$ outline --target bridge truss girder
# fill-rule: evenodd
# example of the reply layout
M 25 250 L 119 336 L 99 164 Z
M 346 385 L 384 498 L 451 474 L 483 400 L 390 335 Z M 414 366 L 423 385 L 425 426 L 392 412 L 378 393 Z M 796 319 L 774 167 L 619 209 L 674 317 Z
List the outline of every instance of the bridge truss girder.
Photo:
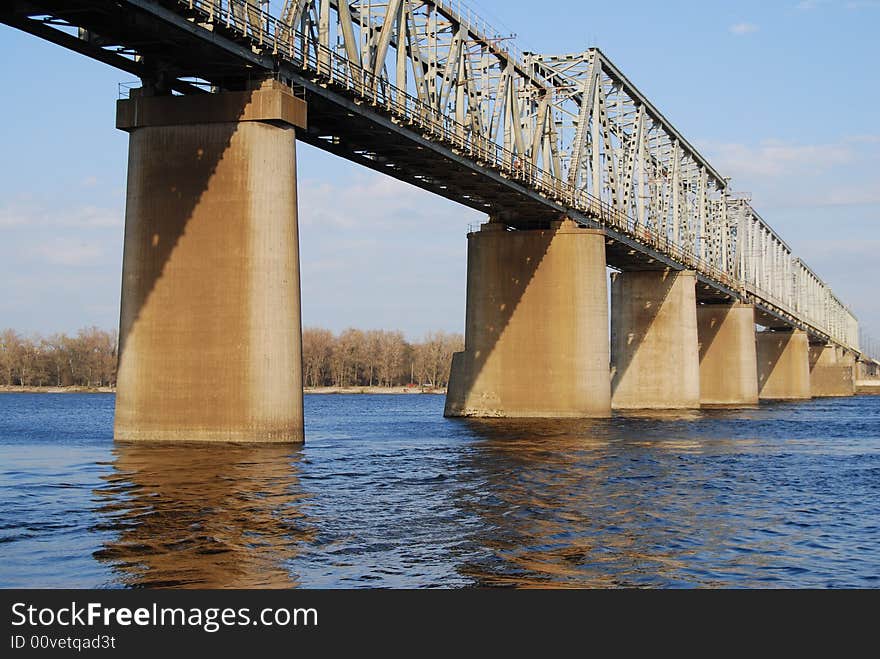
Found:
M 195 93 L 241 87 L 251 77 L 275 76 L 313 95 L 338 117 L 302 135 L 306 141 L 489 213 L 514 227 L 529 227 L 563 213 L 586 225 L 605 227 L 609 235 L 609 262 L 620 267 L 694 268 L 709 297 L 753 300 L 770 321 L 797 327 L 858 350 L 857 320 L 824 282 L 814 275 L 746 201 L 731 196 L 728 183 L 597 48 L 571 55 L 542 55 L 518 52 L 508 39 L 456 2 L 445 0 L 287 0 L 281 8 L 280 19 L 262 10 L 274 3 L 248 0 L 10 0 L 0 11 L 1 20 L 137 75 L 159 92 Z M 406 141 L 437 155 L 416 164 L 403 161 Z M 345 138 L 346 118 L 364 117 L 362 129 Z M 163 27 L 144 39 L 148 19 Z

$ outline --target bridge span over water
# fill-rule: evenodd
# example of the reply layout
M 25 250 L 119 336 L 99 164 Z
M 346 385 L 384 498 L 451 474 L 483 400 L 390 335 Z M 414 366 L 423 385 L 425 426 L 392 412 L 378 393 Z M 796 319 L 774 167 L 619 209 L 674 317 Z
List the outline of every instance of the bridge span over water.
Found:
M 614 408 L 691 408 L 706 405 L 752 405 L 762 398 L 791 399 L 852 394 L 859 333 L 855 316 L 756 211 L 599 49 L 552 55 L 523 52 L 460 3 L 447 0 L 7 0 L 0 9 L 0 21 L 135 75 L 143 84 L 117 103 L 117 127 L 130 133 L 116 431 L 118 439 L 236 439 L 294 442 L 303 439 L 295 144 L 298 139 L 488 214 L 490 221 L 468 236 L 466 347 L 455 359 L 445 412 L 451 416 L 604 416 Z M 608 310 L 606 265 L 614 269 Z

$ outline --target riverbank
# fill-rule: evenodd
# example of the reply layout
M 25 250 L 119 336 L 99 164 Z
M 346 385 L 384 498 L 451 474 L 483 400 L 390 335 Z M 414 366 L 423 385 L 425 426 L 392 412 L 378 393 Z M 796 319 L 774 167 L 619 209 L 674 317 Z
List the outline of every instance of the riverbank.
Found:
M 438 388 L 417 386 L 400 386 L 390 387 L 368 386 L 354 386 L 350 387 L 304 387 L 304 394 L 440 394 L 445 395 L 446 391 L 445 387 Z
M 416 386 L 412 387 L 406 386 L 387 387 L 371 386 L 356 386 L 351 387 L 304 387 L 304 394 L 436 394 L 445 395 L 446 387 L 437 388 Z M 94 387 L 72 386 L 63 387 L 53 386 L 38 387 L 34 386 L 20 386 L 0 385 L 0 394 L 7 393 L 115 393 L 116 387 Z
M 393 394 L 397 395 L 414 394 L 427 394 L 446 395 L 446 387 L 433 388 L 417 386 L 413 387 L 405 386 L 387 387 L 372 386 L 353 386 L 351 387 L 305 387 L 302 392 L 309 395 L 346 394 Z M 0 385 L 0 394 L 9 393 L 44 393 L 48 394 L 69 393 L 104 394 L 117 392 L 115 387 L 97 387 L 69 386 L 65 387 L 49 386 L 38 387 L 34 386 L 20 386 Z M 880 395 L 880 381 L 857 381 L 855 395 Z
M 99 393 L 103 394 L 110 393 L 115 393 L 116 387 L 97 387 L 75 386 L 20 386 L 0 385 L 0 394 L 5 393 L 47 393 L 51 394 L 60 393 Z

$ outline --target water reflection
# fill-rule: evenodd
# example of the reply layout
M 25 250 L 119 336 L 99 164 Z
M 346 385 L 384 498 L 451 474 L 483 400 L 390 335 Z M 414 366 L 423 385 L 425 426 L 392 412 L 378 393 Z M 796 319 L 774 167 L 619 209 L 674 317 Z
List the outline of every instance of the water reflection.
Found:
M 300 451 L 286 447 L 231 445 L 218 447 L 142 444 L 119 444 L 114 450 L 113 472 L 104 478 L 106 484 L 94 492 L 99 501 L 97 530 L 113 530 L 119 534 L 94 554 L 97 560 L 111 565 L 121 585 L 141 587 L 246 588 L 284 588 L 297 586 L 297 577 L 288 570 L 289 561 L 298 555 L 298 546 L 315 535 L 301 506 L 306 496 L 299 485 Z
M 460 504 L 484 519 L 473 541 L 486 550 L 459 568 L 480 586 L 553 587 L 608 587 L 658 585 L 717 585 L 717 576 L 693 574 L 696 552 L 718 554 L 735 532 L 735 522 L 713 469 L 688 456 L 719 450 L 719 446 L 706 447 L 704 440 L 647 438 L 638 430 L 641 421 L 610 420 L 510 420 L 468 421 L 469 429 L 482 440 L 470 455 L 467 468 L 479 474 L 461 496 Z M 729 576 L 735 578 L 736 564 L 730 564 Z

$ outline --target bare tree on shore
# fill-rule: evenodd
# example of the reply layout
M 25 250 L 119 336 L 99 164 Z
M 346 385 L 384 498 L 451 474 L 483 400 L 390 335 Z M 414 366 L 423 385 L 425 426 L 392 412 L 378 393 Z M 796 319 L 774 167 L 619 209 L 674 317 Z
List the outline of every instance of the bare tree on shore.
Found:
M 329 364 L 335 339 L 333 335 L 329 330 L 311 327 L 303 329 L 302 340 L 303 364 L 303 377 L 306 384 L 313 387 L 323 385 L 329 375 Z
M 117 337 L 115 331 L 108 332 L 95 327 L 80 329 L 75 337 L 70 337 L 65 334 L 54 334 L 48 337 L 33 336 L 26 337 L 10 329 L 0 332 L 0 379 L 5 385 L 34 386 L 39 387 L 48 385 L 59 386 L 73 385 L 91 387 L 115 385 L 117 353 Z

